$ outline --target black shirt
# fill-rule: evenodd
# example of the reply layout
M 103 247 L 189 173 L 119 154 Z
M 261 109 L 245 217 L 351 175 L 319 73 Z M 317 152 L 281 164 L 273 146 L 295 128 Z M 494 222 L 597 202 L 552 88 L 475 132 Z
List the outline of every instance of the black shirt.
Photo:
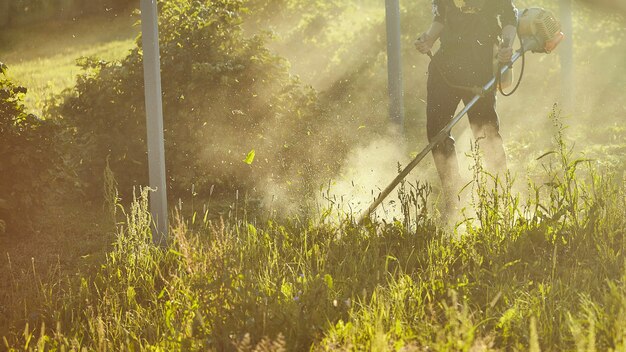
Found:
M 440 37 L 441 47 L 434 59 L 435 63 L 449 81 L 457 85 L 482 85 L 493 75 L 494 46 L 497 42 L 502 27 L 509 25 L 517 26 L 517 11 L 511 0 L 433 0 L 434 21 L 441 23 L 445 26 Z

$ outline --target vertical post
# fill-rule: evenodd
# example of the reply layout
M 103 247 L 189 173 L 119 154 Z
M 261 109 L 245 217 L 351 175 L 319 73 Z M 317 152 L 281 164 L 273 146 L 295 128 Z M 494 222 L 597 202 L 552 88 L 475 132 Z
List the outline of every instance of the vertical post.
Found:
M 401 131 L 403 130 L 404 118 L 403 85 L 402 69 L 401 46 L 400 8 L 398 0 L 386 0 L 386 15 L 388 70 L 389 107 L 390 119 L 399 126 Z
M 567 112 L 571 112 L 573 107 L 574 99 L 573 101 L 575 85 L 574 77 L 573 44 L 573 35 L 574 37 L 572 19 L 572 0 L 560 0 L 560 16 L 563 32 L 565 33 L 566 37 L 559 50 L 561 69 L 561 87 L 560 98 L 563 110 Z
M 155 242 L 164 244 L 168 231 L 168 214 L 167 207 L 163 125 L 163 114 L 161 94 L 160 57 L 159 49 L 157 0 L 141 0 L 142 34 L 142 38 L 144 69 L 145 95 L 149 168 L 149 183 L 153 191 L 150 196 L 150 209 L 155 225 L 153 238 Z

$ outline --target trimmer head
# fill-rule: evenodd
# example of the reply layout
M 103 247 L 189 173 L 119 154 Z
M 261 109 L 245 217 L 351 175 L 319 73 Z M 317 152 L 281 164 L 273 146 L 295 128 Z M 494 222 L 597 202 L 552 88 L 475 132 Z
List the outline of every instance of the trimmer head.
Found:
M 542 8 L 530 8 L 523 11 L 519 19 L 518 31 L 526 49 L 536 52 L 549 53 L 555 49 L 564 38 L 564 34 L 561 31 L 561 24 L 551 12 Z

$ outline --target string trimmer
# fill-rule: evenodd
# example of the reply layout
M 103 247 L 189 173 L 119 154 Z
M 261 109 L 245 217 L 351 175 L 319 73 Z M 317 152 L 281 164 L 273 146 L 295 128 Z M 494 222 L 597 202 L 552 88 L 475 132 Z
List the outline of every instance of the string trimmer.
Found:
M 501 76 L 511 69 L 512 65 L 520 58 L 524 60 L 524 56 L 527 51 L 538 53 L 550 53 L 564 38 L 560 23 L 551 12 L 540 8 L 530 8 L 522 11 L 519 18 L 517 31 L 522 46 L 513 55 L 510 63 L 500 66 L 495 76 L 481 88 L 481 92 L 474 97 L 431 141 L 398 175 L 378 196 L 375 200 L 359 218 L 359 223 L 363 222 L 384 200 L 395 188 L 422 160 L 435 146 L 446 138 L 451 130 L 485 93 L 498 86 L 502 94 L 509 95 L 513 93 L 505 94 L 498 83 Z M 521 69 L 520 80 L 523 73 L 523 68 Z

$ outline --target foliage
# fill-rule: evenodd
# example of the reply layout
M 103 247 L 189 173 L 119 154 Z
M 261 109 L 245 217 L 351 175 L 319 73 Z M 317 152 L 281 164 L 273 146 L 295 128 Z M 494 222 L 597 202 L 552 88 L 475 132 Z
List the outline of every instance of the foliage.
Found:
M 329 50 L 328 46 L 336 46 L 344 43 L 339 37 L 333 37 L 333 31 L 329 29 L 335 27 L 335 24 L 345 21 L 346 11 L 352 4 L 348 2 L 336 0 L 316 1 L 290 0 L 246 0 L 245 5 L 249 10 L 246 19 L 250 22 L 248 26 L 261 30 L 270 30 L 280 38 L 280 42 L 287 46 L 305 46 L 309 47 L 306 57 L 299 57 L 301 61 L 308 62 L 307 57 L 319 58 L 313 51 L 321 50 L 325 53 Z
M 254 20 L 264 27 L 269 27 L 279 25 L 283 20 L 289 18 L 298 24 L 291 27 L 295 30 L 305 32 L 316 32 L 316 28 L 310 28 L 315 22 L 322 27 L 326 26 L 326 22 L 336 19 L 343 9 L 347 6 L 346 3 L 337 0 L 323 1 L 283 0 L 274 1 L 268 0 L 248 0 L 244 3 L 249 8 Z
M 318 129 L 330 121 L 318 104 L 316 92 L 303 86 L 289 74 L 287 63 L 264 47 L 265 35 L 245 37 L 241 28 L 243 8 L 242 1 L 206 1 L 179 0 L 160 3 L 161 52 L 167 169 L 173 191 L 178 194 L 194 185 L 196 190 L 207 190 L 214 184 L 224 187 L 250 189 L 260 183 L 273 183 L 303 190 L 316 175 L 312 165 L 322 172 L 329 169 L 340 154 L 330 157 L 330 161 L 315 159 L 314 143 L 331 143 Z M 96 187 L 100 184 L 106 158 L 110 155 L 110 167 L 117 175 L 121 194 L 128 195 L 133 185 L 146 184 L 146 142 L 141 40 L 136 48 L 122 61 L 107 62 L 87 59 L 80 62 L 85 71 L 79 78 L 75 88 L 65 94 L 63 102 L 51 113 L 61 115 L 69 130 L 73 131 L 80 156 L 75 165 L 86 183 Z M 243 161 L 251 149 L 255 149 L 256 161 L 248 165 Z
M 0 204 L 0 211 L 4 208 L 12 208 L 14 213 L 27 212 L 42 202 L 44 195 L 53 193 L 51 189 L 55 178 L 59 176 L 57 165 L 59 161 L 54 147 L 55 125 L 49 121 L 43 121 L 25 110 L 23 102 L 27 89 L 16 85 L 5 75 L 7 67 L 0 62 L 0 203 L 4 200 L 6 204 Z

